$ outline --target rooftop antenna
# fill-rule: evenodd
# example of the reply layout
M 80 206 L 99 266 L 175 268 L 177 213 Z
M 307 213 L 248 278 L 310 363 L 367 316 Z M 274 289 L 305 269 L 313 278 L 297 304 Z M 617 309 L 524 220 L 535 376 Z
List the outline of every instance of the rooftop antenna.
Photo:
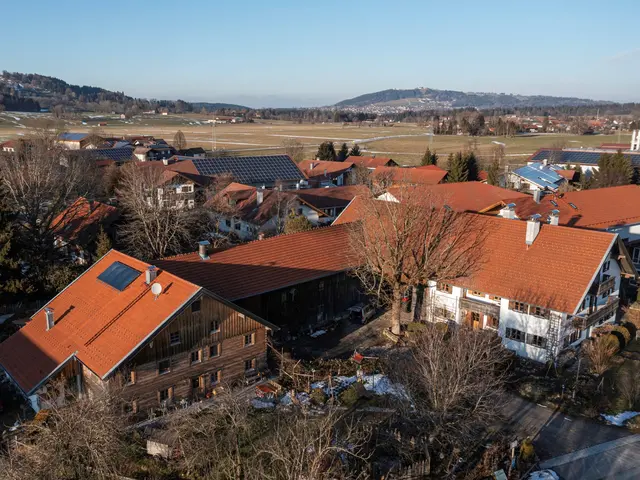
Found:
M 154 283 L 151 287 L 151 291 L 155 298 L 153 299 L 156 300 L 162 292 L 163 288 L 160 283 Z

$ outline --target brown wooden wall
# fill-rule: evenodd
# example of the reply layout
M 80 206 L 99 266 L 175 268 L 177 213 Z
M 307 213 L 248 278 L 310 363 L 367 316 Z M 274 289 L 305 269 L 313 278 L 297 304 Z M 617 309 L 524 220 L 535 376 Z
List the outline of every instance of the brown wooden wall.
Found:
M 171 388 L 173 399 L 190 398 L 196 395 L 203 395 L 212 389 L 209 375 L 221 369 L 221 385 L 234 381 L 245 376 L 245 360 L 256 359 L 256 370 L 262 369 L 266 363 L 266 328 L 261 324 L 243 315 L 222 303 L 208 296 L 202 296 L 201 301 L 201 310 L 193 313 L 190 305 L 139 351 L 128 365 L 120 370 L 116 375 L 116 383 L 123 383 L 134 371 L 135 383 L 124 386 L 123 394 L 127 399 L 136 401 L 138 411 L 157 407 L 159 403 L 158 391 Z M 159 374 L 158 365 L 161 360 L 169 360 L 171 364 L 169 373 Z M 209 347 L 214 344 L 220 344 L 220 355 L 214 358 L 209 357 Z M 254 345 L 244 347 L 244 334 L 255 333 Z M 200 391 L 192 391 L 191 379 L 202 376 Z M 180 332 L 180 343 L 175 345 L 169 344 L 172 332 Z M 220 331 L 212 334 L 209 326 L 213 320 L 219 321 Z M 199 362 L 191 363 L 191 352 L 201 350 Z

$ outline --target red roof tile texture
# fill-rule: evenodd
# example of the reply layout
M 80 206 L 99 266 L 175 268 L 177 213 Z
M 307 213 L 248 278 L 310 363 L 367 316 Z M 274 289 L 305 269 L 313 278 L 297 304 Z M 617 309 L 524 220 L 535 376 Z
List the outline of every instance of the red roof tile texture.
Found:
M 29 392 L 74 354 L 86 367 L 102 378 L 121 362 L 142 342 L 168 319 L 201 288 L 165 271 L 159 271 L 155 281 L 165 288 L 156 300 L 145 282 L 144 270 L 150 265 L 112 250 L 49 302 L 46 306 L 54 310 L 55 325 L 47 332 L 44 308 L 38 311 L 26 325 L 0 345 L 0 363 L 25 392 Z M 139 276 L 121 292 L 96 278 L 116 260 L 140 272 Z
M 326 176 L 330 178 L 337 176 L 342 173 L 344 173 L 351 169 L 354 165 L 352 162 L 323 161 L 319 160 L 304 160 L 298 163 L 298 166 L 308 178 L 321 177 Z
M 350 156 L 346 160 L 347 162 L 351 162 L 356 165 L 360 165 L 370 169 L 374 169 L 381 166 L 396 166 L 397 164 L 391 158 L 381 157 Z
M 569 192 L 563 194 L 543 196 L 539 204 L 534 201 L 532 197 L 513 200 L 516 205 L 516 215 L 524 220 L 534 214 L 541 214 L 545 218 L 554 210 L 559 210 L 559 224 L 568 226 L 593 229 L 605 229 L 611 227 L 640 223 L 640 186 L 634 185 L 603 188 Z M 572 207 L 572 203 L 576 208 Z
M 367 193 L 367 188 L 363 185 L 352 185 L 347 186 L 307 189 L 296 190 L 297 196 L 306 203 L 318 209 L 340 207 L 345 207 L 354 197 Z
M 475 228 L 488 234 L 476 257 L 481 260 L 476 271 L 468 278 L 453 282 L 457 285 L 502 297 L 552 309 L 560 312 L 575 313 L 616 238 L 615 234 L 542 224 L 537 238 L 530 247 L 525 244 L 527 221 L 509 220 L 496 217 L 477 215 L 478 222 Z
M 385 176 L 390 175 L 394 183 L 400 183 L 408 185 L 434 185 L 442 182 L 447 175 L 447 171 L 438 167 L 426 169 L 422 168 L 406 168 L 381 166 L 376 168 L 374 171 L 374 176 Z
M 210 260 L 202 260 L 197 252 L 168 258 L 156 261 L 156 265 L 205 288 L 231 301 L 247 298 L 348 270 L 353 266 L 353 259 L 348 248 L 350 227 L 346 226 L 324 227 L 305 232 L 278 236 L 241 245 L 210 255 Z
M 106 226 L 117 219 L 119 215 L 117 208 L 97 201 L 90 201 L 83 197 L 79 197 L 75 202 L 57 216 L 52 223 L 56 234 L 68 241 L 73 241 L 87 233 L 97 233 L 99 226 L 102 225 Z
M 477 234 L 482 235 L 482 239 L 473 257 L 478 262 L 472 268 L 472 272 L 469 276 L 451 281 L 454 285 L 563 312 L 574 313 L 578 307 L 614 242 L 616 234 L 576 229 L 562 226 L 541 225 L 540 232 L 531 246 L 525 244 L 527 222 L 464 212 L 460 221 L 470 221 L 467 226 L 469 242 L 473 242 Z M 347 210 L 355 211 L 367 207 L 367 202 L 358 196 Z M 342 225 L 340 216 L 334 224 Z

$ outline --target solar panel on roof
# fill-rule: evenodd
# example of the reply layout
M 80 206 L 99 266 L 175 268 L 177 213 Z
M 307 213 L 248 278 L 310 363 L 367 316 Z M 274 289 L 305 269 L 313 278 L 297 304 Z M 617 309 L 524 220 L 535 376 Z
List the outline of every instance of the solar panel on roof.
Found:
M 192 159 L 193 163 L 199 174 L 208 176 L 226 173 L 231 173 L 236 181 L 240 183 L 250 184 L 263 183 L 273 183 L 278 180 L 303 180 L 304 176 L 289 156 L 285 155 L 271 156 L 231 157 L 196 159 Z
M 569 204 L 573 209 L 577 209 L 578 207 L 573 203 L 569 203 Z
M 130 267 L 120 262 L 115 262 L 113 263 L 97 277 L 99 280 L 116 289 L 122 291 L 136 279 L 141 273 L 141 272 Z
M 556 207 L 558 206 L 557 202 L 556 202 L 553 200 L 552 199 L 550 203 L 554 206 Z

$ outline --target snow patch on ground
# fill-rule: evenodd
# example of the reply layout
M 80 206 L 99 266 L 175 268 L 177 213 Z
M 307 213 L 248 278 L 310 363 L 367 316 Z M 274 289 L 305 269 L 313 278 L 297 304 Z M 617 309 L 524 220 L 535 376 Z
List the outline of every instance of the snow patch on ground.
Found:
M 257 399 L 253 399 L 252 401 L 251 399 L 251 404 L 254 408 L 259 409 L 266 409 L 275 408 L 275 404 L 271 402 L 264 401 Z
M 625 411 L 616 415 L 610 415 L 602 414 L 602 417 L 609 423 L 618 426 L 623 426 L 629 420 L 639 415 L 640 415 L 640 412 L 629 411 Z
M 375 374 L 373 375 L 366 375 L 362 376 L 362 382 L 366 390 L 374 393 L 377 395 L 390 395 L 402 398 L 407 398 L 407 394 L 402 386 L 392 383 L 385 374 Z M 342 376 L 332 377 L 333 390 L 335 394 L 343 390 L 358 380 L 357 376 L 348 377 Z M 319 388 L 324 390 L 327 395 L 331 394 L 329 387 L 326 381 L 320 381 L 312 384 L 310 388 L 314 389 Z
M 528 478 L 528 480 L 559 480 L 559 476 L 552 470 L 547 469 L 547 470 L 532 472 Z

